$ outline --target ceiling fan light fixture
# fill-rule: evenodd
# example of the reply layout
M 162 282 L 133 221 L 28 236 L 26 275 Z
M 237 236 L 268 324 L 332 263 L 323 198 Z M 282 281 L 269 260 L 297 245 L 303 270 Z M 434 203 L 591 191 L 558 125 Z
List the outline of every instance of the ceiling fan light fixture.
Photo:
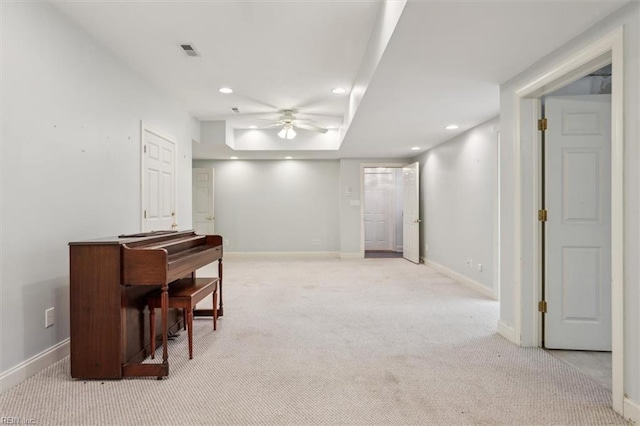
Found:
M 295 138 L 296 134 L 296 133 L 291 124 L 285 124 L 282 129 L 278 132 L 278 136 L 283 139 L 291 139 Z

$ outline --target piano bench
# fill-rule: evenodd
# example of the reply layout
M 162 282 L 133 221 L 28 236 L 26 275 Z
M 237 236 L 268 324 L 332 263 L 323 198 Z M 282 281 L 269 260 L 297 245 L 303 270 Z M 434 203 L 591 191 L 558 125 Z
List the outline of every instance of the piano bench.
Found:
M 207 295 L 212 294 L 213 302 L 213 330 L 217 329 L 217 293 L 219 278 L 186 278 L 170 283 L 168 293 L 168 308 L 182 309 L 184 314 L 185 327 L 187 328 L 188 336 L 189 359 L 193 359 L 193 310 L 198 302 L 202 301 Z M 151 346 L 151 358 L 154 359 L 155 355 L 155 309 L 161 308 L 161 293 L 153 293 L 147 300 L 149 310 L 150 322 Z

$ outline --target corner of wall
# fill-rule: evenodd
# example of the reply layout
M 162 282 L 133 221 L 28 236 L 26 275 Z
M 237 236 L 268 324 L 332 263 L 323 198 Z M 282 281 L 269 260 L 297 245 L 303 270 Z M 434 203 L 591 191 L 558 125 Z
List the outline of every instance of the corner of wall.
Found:
M 499 320 L 497 324 L 497 332 L 498 334 L 511 342 L 515 344 L 519 344 L 519 343 L 516 338 L 515 329 L 512 327 L 508 325 L 501 320 Z
M 465 276 L 446 267 L 428 259 L 424 259 L 425 264 L 448 276 L 461 284 L 462 284 L 493 300 L 497 300 L 497 296 L 493 290 L 478 282 Z
M 70 352 L 70 339 L 68 338 L 63 341 L 40 353 L 8 370 L 0 375 L 0 394 L 14 387 L 48 367 L 68 356 Z
M 629 398 L 624 398 L 623 416 L 627 419 L 632 421 L 636 424 L 640 424 L 640 403 Z

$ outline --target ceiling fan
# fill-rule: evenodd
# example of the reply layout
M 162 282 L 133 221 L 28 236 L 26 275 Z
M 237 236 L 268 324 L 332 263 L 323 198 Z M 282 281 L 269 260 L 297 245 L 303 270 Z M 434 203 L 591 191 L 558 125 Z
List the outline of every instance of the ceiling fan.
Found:
M 261 129 L 276 128 L 282 128 L 278 133 L 278 137 L 285 139 L 293 139 L 296 135 L 295 129 L 302 129 L 325 134 L 329 129 L 312 124 L 313 120 L 307 119 L 302 119 L 298 118 L 294 115 L 297 111 L 289 109 L 279 111 L 282 115 L 276 120 L 267 120 L 273 123 L 259 128 Z

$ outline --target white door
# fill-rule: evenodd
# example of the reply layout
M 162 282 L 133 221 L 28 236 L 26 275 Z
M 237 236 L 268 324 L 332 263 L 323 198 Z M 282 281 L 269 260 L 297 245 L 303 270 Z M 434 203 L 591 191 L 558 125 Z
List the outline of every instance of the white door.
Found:
M 193 198 L 193 226 L 196 232 L 201 235 L 214 235 L 214 169 L 196 168 L 193 171 L 193 186 L 192 190 Z
M 404 194 L 403 223 L 403 257 L 406 259 L 415 263 L 419 263 L 419 235 L 420 231 L 419 206 L 419 163 L 416 162 L 403 167 L 403 190 Z
M 364 196 L 364 220 L 365 242 L 365 250 L 391 250 L 395 249 L 394 244 L 395 217 L 393 210 L 393 205 L 395 186 L 394 174 L 392 169 L 384 169 L 379 171 L 376 169 L 365 169 L 364 180 L 365 195 Z
M 545 319 L 545 347 L 557 349 L 595 350 L 611 351 L 611 153 L 610 143 L 611 127 L 611 95 L 586 95 L 584 96 L 548 97 L 545 104 L 548 127 L 546 134 L 546 191 L 548 218 L 546 225 L 546 248 L 545 253 L 546 273 L 545 298 L 547 302 L 547 313 Z
M 143 124 L 142 131 L 142 207 L 143 211 L 142 226 L 142 232 L 177 229 L 177 224 L 176 220 L 175 173 L 176 144 L 170 136 Z

